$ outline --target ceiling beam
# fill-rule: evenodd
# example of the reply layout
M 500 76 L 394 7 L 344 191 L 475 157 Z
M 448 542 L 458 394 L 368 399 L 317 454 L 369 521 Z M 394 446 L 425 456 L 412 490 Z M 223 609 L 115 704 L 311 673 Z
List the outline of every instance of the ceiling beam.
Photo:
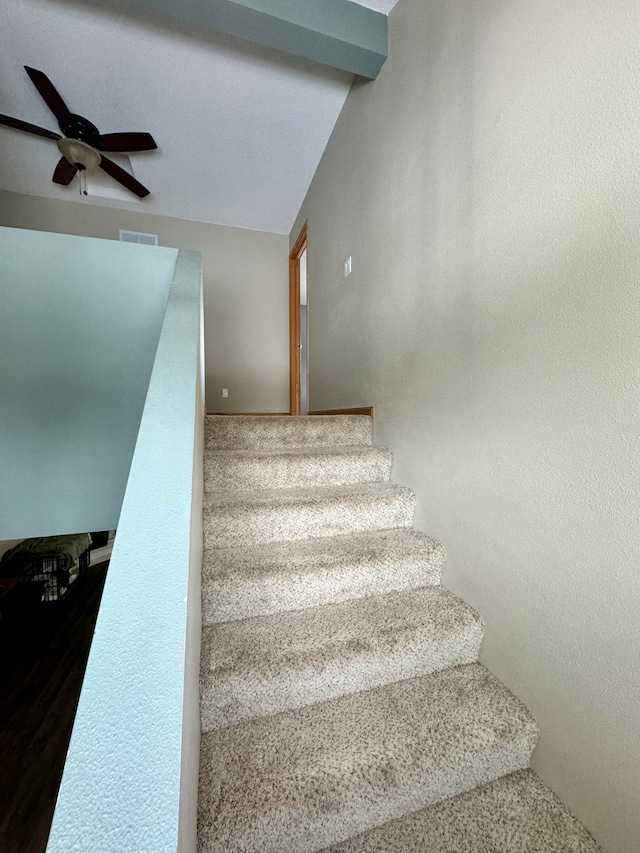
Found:
M 387 16 L 348 0 L 125 0 L 119 4 L 154 14 L 166 15 L 199 28 L 220 31 L 236 37 L 338 68 L 372 79 L 377 76 L 387 56 L 388 35 Z

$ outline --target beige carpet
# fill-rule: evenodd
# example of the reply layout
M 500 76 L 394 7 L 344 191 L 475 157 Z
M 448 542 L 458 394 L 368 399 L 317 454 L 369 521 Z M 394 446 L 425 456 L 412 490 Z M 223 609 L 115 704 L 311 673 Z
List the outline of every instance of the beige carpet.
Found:
M 528 766 L 538 735 L 536 723 L 521 702 L 477 662 L 484 627 L 478 614 L 439 584 L 445 555 L 439 543 L 412 528 L 415 498 L 410 490 L 390 483 L 391 452 L 374 446 L 372 419 L 364 416 L 254 417 L 207 417 L 206 430 L 201 707 L 202 734 L 198 832 L 201 853 L 308 853 L 312 851 L 438 853 L 593 853 L 599 846 Z

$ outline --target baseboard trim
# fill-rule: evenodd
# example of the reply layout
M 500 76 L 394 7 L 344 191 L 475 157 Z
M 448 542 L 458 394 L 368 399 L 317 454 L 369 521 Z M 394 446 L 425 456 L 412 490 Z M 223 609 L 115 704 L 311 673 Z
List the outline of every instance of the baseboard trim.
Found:
M 363 407 L 356 407 L 337 409 L 310 411 L 308 415 L 362 415 L 374 418 L 374 406 L 365 406 Z
M 112 543 L 105 546 L 90 551 L 90 566 L 97 565 L 108 560 L 110 560 L 112 552 L 113 545 Z
M 108 560 L 110 560 L 115 539 L 115 531 L 109 531 L 108 541 L 105 545 L 98 548 L 95 548 L 90 551 L 90 564 L 91 566 L 99 564 Z
M 354 407 L 337 409 L 321 410 L 317 410 L 308 412 L 309 415 L 360 415 L 374 417 L 374 406 L 365 406 L 361 407 Z M 273 417 L 292 416 L 290 412 L 206 412 L 206 416 L 230 416 Z

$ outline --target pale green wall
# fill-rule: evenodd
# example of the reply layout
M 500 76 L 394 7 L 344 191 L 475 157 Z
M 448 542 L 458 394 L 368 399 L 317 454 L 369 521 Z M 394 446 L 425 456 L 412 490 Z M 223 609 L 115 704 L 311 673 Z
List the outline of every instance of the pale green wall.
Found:
M 412 486 L 418 494 L 417 524 L 443 541 L 449 556 L 444 582 L 480 611 L 488 625 L 481 659 L 529 704 L 543 730 L 533 764 L 612 853 L 635 851 L 640 837 L 640 618 L 640 456 L 638 448 L 640 305 L 640 208 L 638 154 L 640 135 L 640 4 L 633 0 L 604 3 L 594 0 L 478 0 L 400 0 L 390 17 L 390 56 L 376 82 L 354 84 L 291 235 L 309 218 L 311 407 L 376 404 L 376 439 L 395 448 L 394 479 Z M 348 254 L 353 257 L 353 273 L 345 281 L 341 267 Z
M 288 239 L 282 235 L 147 214 L 140 210 L 118 210 L 104 206 L 91 197 L 84 201 L 61 201 L 0 191 L 0 225 L 119 240 L 119 229 L 158 234 L 160 245 L 201 252 L 204 286 L 206 404 L 209 412 L 234 412 L 251 411 L 284 412 L 289 410 L 288 291 Z M 229 389 L 228 400 L 220 397 L 223 386 Z
M 299 56 L 370 78 L 375 78 L 387 56 L 387 21 L 384 14 L 347 0 L 305 0 L 301 3 L 288 0 L 218 0 L 214 3 L 193 2 L 177 4 L 172 0 L 120 0 L 117 10 L 146 15 L 150 13 L 162 20 L 173 20 L 202 32 L 213 30 Z
M 0 227 L 0 280 L 2 287 L 0 318 L 0 457 L 3 461 L 0 482 L 0 539 L 116 528 L 177 256 L 176 251 Z

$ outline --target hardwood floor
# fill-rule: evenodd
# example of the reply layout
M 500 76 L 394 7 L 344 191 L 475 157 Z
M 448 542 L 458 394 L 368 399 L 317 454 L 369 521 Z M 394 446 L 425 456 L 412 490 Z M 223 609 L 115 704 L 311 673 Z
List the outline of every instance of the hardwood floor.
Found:
M 42 605 L 30 598 L 28 589 L 14 590 L 4 599 L 0 624 L 0 852 L 5 853 L 44 853 L 46 846 L 105 578 L 108 562 L 89 568 L 87 577 L 61 602 Z

